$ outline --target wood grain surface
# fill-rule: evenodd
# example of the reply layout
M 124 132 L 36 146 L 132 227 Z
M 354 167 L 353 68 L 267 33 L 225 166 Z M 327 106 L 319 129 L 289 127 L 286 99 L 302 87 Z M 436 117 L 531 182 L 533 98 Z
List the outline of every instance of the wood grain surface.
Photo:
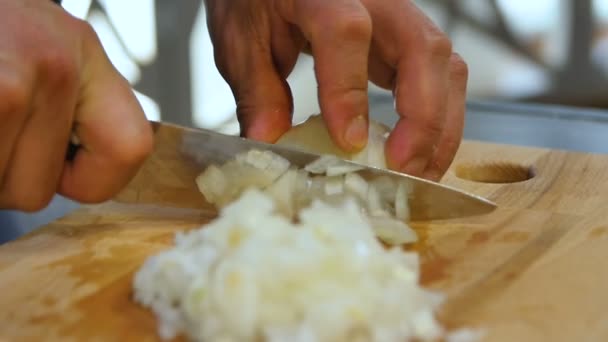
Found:
M 469 327 L 483 329 L 486 333 L 484 341 L 608 341 L 608 156 L 489 144 L 467 141 L 462 145 L 455 161 L 443 182 L 489 198 L 498 204 L 498 210 L 488 215 L 414 225 L 422 239 L 414 248 L 422 255 L 422 283 L 427 287 L 443 291 L 449 296 L 440 313 L 440 319 L 449 328 Z M 157 341 L 156 321 L 152 313 L 140 307 L 131 300 L 131 283 L 133 274 L 147 257 L 171 246 L 176 231 L 199 227 L 214 217 L 215 213 L 203 200 L 191 182 L 197 171 L 176 164 L 161 162 L 175 146 L 166 143 L 157 145 L 156 151 L 129 187 L 114 200 L 100 205 L 86 206 L 71 214 L 0 248 L 0 341 Z M 174 191 L 157 193 L 154 185 L 172 186 Z M 172 132 L 156 132 L 170 139 Z

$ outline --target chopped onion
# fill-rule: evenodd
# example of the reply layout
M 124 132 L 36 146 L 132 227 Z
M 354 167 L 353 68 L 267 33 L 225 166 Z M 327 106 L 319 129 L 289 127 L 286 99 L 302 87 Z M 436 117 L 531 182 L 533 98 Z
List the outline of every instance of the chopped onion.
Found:
M 409 191 L 408 184 L 402 181 L 398 184 L 396 193 L 395 198 L 395 217 L 400 220 L 408 221 L 410 216 L 408 199 Z
M 311 182 L 308 172 L 299 168 L 296 172 L 296 177 L 294 191 L 294 204 L 295 210 L 306 207 L 311 203 L 312 199 L 309 193 L 309 189 Z
M 394 180 L 387 176 L 379 176 L 371 181 L 371 187 L 374 187 L 377 191 L 379 195 L 382 202 L 385 203 L 394 203 L 394 201 L 397 189 L 397 185 Z
M 214 165 L 210 165 L 206 170 L 197 177 L 195 181 L 197 185 L 199 190 L 210 203 L 222 203 L 226 192 L 227 182 L 226 178 L 221 170 L 218 166 Z
M 464 328 L 449 333 L 445 338 L 446 342 L 476 342 L 480 340 L 485 334 L 485 332 L 481 330 L 475 330 Z
M 367 196 L 368 190 L 368 184 L 366 180 L 362 177 L 356 173 L 349 173 L 344 176 L 344 185 L 346 192 L 354 195 L 361 200 L 365 200 Z
M 251 150 L 246 153 L 237 154 L 235 158 L 239 164 L 252 166 L 254 169 L 263 170 L 275 175 L 278 173 L 279 175 L 286 171 L 290 167 L 290 162 L 284 158 L 270 151 Z
M 274 201 L 278 212 L 288 218 L 294 219 L 302 208 L 309 206 L 316 198 L 332 205 L 340 205 L 347 199 L 355 200 L 370 218 L 379 238 L 389 244 L 401 244 L 415 241 L 415 234 L 405 223 L 409 219 L 408 192 L 407 183 L 396 184 L 390 177 L 383 176 L 367 181 L 353 169 L 347 172 L 348 166 L 343 168 L 339 159 L 331 156 L 323 156 L 301 169 L 291 167 L 287 160 L 269 151 L 262 152 L 254 150 L 240 154 L 222 166 L 210 165 L 196 180 L 197 186 L 208 201 L 222 208 L 240 196 L 242 192 L 250 188 L 263 189 Z M 331 168 L 342 168 L 339 172 L 334 169 L 332 173 Z
M 325 189 L 326 177 L 315 177 L 311 178 L 310 186 L 309 191 L 309 195 L 311 198 L 320 198 L 320 199 L 324 198 L 325 194 Z
M 389 131 L 388 127 L 372 120 L 370 121 L 368 142 L 365 148 L 358 152 L 349 154 L 342 151 L 333 143 L 323 119 L 320 115 L 316 115 L 289 130 L 277 143 L 322 155 L 302 169 L 294 168 L 292 173 L 287 171 L 290 167 L 289 161 L 269 151 L 259 151 L 255 150 L 239 155 L 233 160 L 219 167 L 215 167 L 197 178 L 197 183 L 203 194 L 211 202 L 221 207 L 235 199 L 247 188 L 265 189 L 277 203 L 280 212 L 290 218 L 294 218 L 297 212 L 317 199 L 330 203 L 341 203 L 347 198 L 357 201 L 364 213 L 371 217 L 380 217 L 398 220 L 399 224 L 388 220 L 376 220 L 376 225 L 387 224 L 379 229 L 386 236 L 393 234 L 398 237 L 412 232 L 404 227 L 409 219 L 408 189 L 406 184 L 397 184 L 392 178 L 385 176 L 366 179 L 357 173 L 365 165 L 385 169 L 384 147 Z M 389 241 L 404 241 L 412 239 L 393 238 Z M 343 160 L 349 160 L 356 163 L 348 163 Z
M 275 182 L 265 189 L 265 192 L 271 196 L 276 205 L 278 212 L 290 218 L 292 218 L 295 214 L 295 207 L 294 194 L 296 190 L 298 173 L 295 169 L 291 169 L 286 172 Z
M 325 194 L 327 195 L 331 195 L 342 194 L 344 191 L 344 177 L 342 176 L 335 176 L 331 177 L 327 177 L 325 180 Z
M 418 240 L 416 232 L 405 223 L 405 222 L 385 216 L 371 216 L 369 219 L 372 226 L 378 238 L 387 243 L 393 245 L 398 245 L 416 242 Z
M 308 172 L 314 174 L 325 174 L 328 167 L 332 165 L 336 165 L 339 161 L 337 157 L 330 155 L 322 155 L 321 157 L 310 163 L 306 165 L 304 169 Z
M 173 247 L 148 258 L 133 278 L 134 301 L 155 313 L 161 339 L 184 338 L 195 341 L 345 341 L 398 342 L 412 340 L 437 341 L 446 333 L 434 314 L 443 302 L 443 295 L 421 287 L 418 254 L 398 248 L 384 248 L 374 234 L 374 229 L 354 201 L 335 206 L 316 200 L 310 206 L 299 211 L 299 222 L 289 221 L 277 213 L 274 200 L 266 193 L 251 189 L 220 211 L 217 218 L 200 228 L 178 234 Z M 279 181 L 292 177 L 284 175 Z
M 305 166 L 305 170 L 313 174 L 324 174 L 328 176 L 335 176 L 345 174 L 352 172 L 358 171 L 364 168 L 363 166 L 359 165 L 346 163 L 340 159 L 335 156 L 328 155 L 324 155 Z
M 215 165 L 211 165 L 201 174 L 196 179 L 197 186 L 208 202 L 221 208 L 235 199 L 245 190 L 252 187 L 262 189 L 271 185 L 289 169 L 290 165 L 289 161 L 282 157 L 269 151 L 264 151 L 252 150 L 247 152 L 238 154 L 231 160 L 220 166 Z
M 382 204 L 381 198 L 377 188 L 373 186 L 369 186 L 367 194 L 367 206 L 368 214 L 372 216 L 376 216 L 385 215 L 386 211 Z

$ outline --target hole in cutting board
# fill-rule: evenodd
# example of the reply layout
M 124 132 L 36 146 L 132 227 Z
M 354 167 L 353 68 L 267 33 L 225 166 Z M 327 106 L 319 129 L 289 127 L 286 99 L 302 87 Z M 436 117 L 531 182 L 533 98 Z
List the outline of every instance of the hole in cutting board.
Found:
M 469 164 L 461 164 L 456 166 L 455 173 L 458 178 L 464 179 L 477 182 L 490 183 L 514 183 L 528 180 L 534 177 L 534 170 L 530 167 L 508 162 L 489 162 L 491 163 Z

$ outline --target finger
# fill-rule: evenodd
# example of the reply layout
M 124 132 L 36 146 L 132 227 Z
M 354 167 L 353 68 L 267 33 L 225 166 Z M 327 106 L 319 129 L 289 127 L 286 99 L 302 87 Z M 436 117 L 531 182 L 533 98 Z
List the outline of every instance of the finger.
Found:
M 0 206 L 27 211 L 36 211 L 46 207 L 56 192 L 64 162 L 66 147 L 70 132 L 72 115 L 74 111 L 78 80 L 76 64 L 72 57 L 64 54 L 47 51 L 39 54 L 35 84 L 36 90 L 31 106 L 23 128 L 18 137 L 17 142 L 13 149 L 8 171 L 5 178 L 0 198 Z
M 367 143 L 368 127 L 368 100 L 367 96 L 368 74 L 368 56 L 372 33 L 371 20 L 368 12 L 359 1 L 353 0 L 330 1 L 320 0 L 291 0 L 277 2 L 278 9 L 284 19 L 299 27 L 310 44 L 315 63 L 315 72 L 318 84 L 319 102 L 321 110 L 331 136 L 335 143 L 345 151 L 353 151 L 361 149 Z
M 94 30 L 83 21 L 81 29 L 84 33 L 83 46 L 83 58 L 86 62 L 82 70 L 82 78 L 75 119 L 75 129 L 82 145 L 72 161 L 64 166 L 59 190 L 61 194 L 84 203 L 100 202 L 108 199 L 127 185 L 152 149 L 153 141 L 151 127 L 134 95 L 129 83 L 116 71 L 103 50 Z
M 397 63 L 397 75 L 394 92 L 396 100 L 396 109 L 401 118 L 398 122 L 388 139 L 386 148 L 388 165 L 392 168 L 410 174 L 418 176 L 422 174 L 433 155 L 444 126 L 448 92 L 449 68 L 449 61 L 451 54 L 451 43 L 412 3 L 408 2 L 410 14 L 408 22 L 409 27 L 402 28 L 403 49 L 399 51 L 399 59 Z
M 288 83 L 279 74 L 275 68 L 271 58 L 267 52 L 253 51 L 250 57 L 235 58 L 232 62 L 237 63 L 248 63 L 251 70 L 247 77 L 245 72 L 237 77 L 234 81 L 233 91 L 237 102 L 237 115 L 240 123 L 242 135 L 249 138 L 266 142 L 273 143 L 277 140 L 291 127 L 293 108 L 293 102 L 291 93 Z
M 275 64 L 275 58 L 282 61 L 281 66 L 281 72 L 286 73 L 292 69 L 296 57 L 290 55 L 289 51 L 296 50 L 291 46 L 284 47 L 283 55 L 278 52 L 273 54 L 271 43 L 272 38 L 270 28 L 266 21 L 271 19 L 262 16 L 251 18 L 251 20 L 233 20 L 225 25 L 233 34 L 227 39 L 216 39 L 215 50 L 215 60 L 220 72 L 231 88 L 237 104 L 237 114 L 241 128 L 241 135 L 253 139 L 273 143 L 291 127 L 293 107 L 293 102 L 290 90 L 285 78 L 280 75 Z M 276 44 L 284 43 L 286 32 L 276 33 Z M 256 28 L 251 27 L 252 20 L 256 23 Z M 225 36 L 227 32 L 220 32 L 216 34 Z
M 395 86 L 395 81 L 396 73 L 395 68 L 391 66 L 385 62 L 386 59 L 380 56 L 379 49 L 375 46 L 376 44 L 372 42 L 372 48 L 370 52 L 369 63 L 369 80 L 378 86 L 383 88 L 392 90 Z
M 18 68 L 17 64 L 6 59 L 0 59 L 0 100 L 0 135 L 2 139 L 0 146 L 0 192 L 3 187 L 8 169 L 9 161 L 12 156 L 16 141 L 24 126 L 27 114 L 30 110 L 29 104 L 33 89 L 30 85 L 34 83 L 32 76 L 25 74 L 25 71 Z
M 281 78 L 286 79 L 292 71 L 296 64 L 300 53 L 306 44 L 306 41 L 299 30 L 294 26 L 285 21 L 273 10 L 271 18 L 272 21 L 271 26 L 271 48 L 274 64 Z
M 445 173 L 451 164 L 461 142 L 463 133 L 466 108 L 466 92 L 468 77 L 468 67 L 461 57 L 457 54 L 453 54 L 450 63 L 450 89 L 448 97 L 448 104 L 446 122 L 443 132 L 439 141 L 437 150 L 432 161 L 427 167 L 424 174 L 425 178 L 438 181 Z

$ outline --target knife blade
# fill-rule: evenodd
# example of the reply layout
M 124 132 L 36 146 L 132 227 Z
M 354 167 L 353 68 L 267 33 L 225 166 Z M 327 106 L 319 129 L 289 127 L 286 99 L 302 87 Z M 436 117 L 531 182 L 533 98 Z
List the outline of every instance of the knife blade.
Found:
M 348 160 L 342 160 L 343 163 L 361 167 L 360 171 L 354 171 L 367 179 L 378 177 L 388 177 L 397 182 L 404 182 L 406 186 L 411 221 L 440 220 L 487 214 L 491 212 L 496 208 L 496 204 L 482 197 L 439 183 L 413 176 L 389 170 L 362 165 Z M 176 151 L 177 159 L 195 166 L 202 170 L 209 165 L 213 164 L 220 165 L 234 158 L 237 154 L 254 150 L 269 151 L 277 154 L 288 160 L 291 164 L 299 168 L 303 168 L 308 164 L 322 156 L 290 147 L 274 144 L 265 143 L 237 136 L 228 135 L 205 129 L 185 127 L 168 123 L 155 122 L 156 129 L 163 128 L 173 130 L 172 139 L 177 139 L 177 147 Z

